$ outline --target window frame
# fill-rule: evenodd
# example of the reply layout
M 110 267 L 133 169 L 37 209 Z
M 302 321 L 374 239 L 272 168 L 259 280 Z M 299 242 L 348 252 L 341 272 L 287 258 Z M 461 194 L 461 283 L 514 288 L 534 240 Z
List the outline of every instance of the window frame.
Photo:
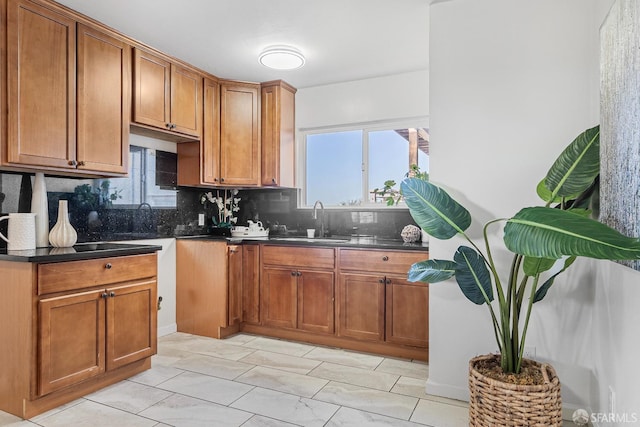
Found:
M 139 208 L 143 203 L 147 203 L 148 192 L 146 183 L 148 179 L 150 179 L 146 172 L 148 159 L 146 153 L 150 150 L 159 151 L 157 150 L 168 151 L 162 147 L 158 148 L 150 144 L 140 144 L 138 140 L 135 144 L 130 144 L 129 149 L 140 153 L 140 169 L 141 171 L 139 184 L 136 189 L 140 194 L 141 203 L 112 203 L 109 207 L 109 209 L 122 209 L 126 210 Z M 110 181 L 115 178 L 120 179 L 132 179 L 131 169 L 132 165 L 131 158 L 129 161 L 127 176 L 118 176 L 106 178 L 99 178 L 94 180 L 99 187 L 101 182 L 105 180 Z M 152 210 L 173 210 L 177 209 L 177 194 L 176 197 L 176 206 L 162 206 L 151 205 Z M 171 190 L 177 193 L 177 188 L 176 190 Z
M 373 132 L 409 128 L 429 128 L 429 122 L 428 117 L 415 117 L 396 120 L 357 123 L 341 125 L 299 129 L 297 138 L 296 175 L 296 182 L 301 183 L 298 200 L 298 209 L 313 209 L 312 205 L 305 205 L 307 188 L 306 162 L 307 158 L 307 136 L 328 133 L 355 131 L 362 131 L 362 188 L 363 204 L 356 206 L 325 206 L 326 209 L 339 210 L 345 210 L 408 209 L 403 202 L 392 206 L 369 202 L 368 194 L 370 190 L 368 169 L 369 155 L 369 133 Z

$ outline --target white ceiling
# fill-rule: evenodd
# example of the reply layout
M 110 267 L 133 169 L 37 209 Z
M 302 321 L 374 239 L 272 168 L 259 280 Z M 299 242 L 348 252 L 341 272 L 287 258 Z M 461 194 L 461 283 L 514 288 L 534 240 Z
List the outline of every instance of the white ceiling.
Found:
M 57 0 L 62 4 L 102 22 L 127 35 L 220 77 L 257 82 L 282 79 L 300 88 L 428 69 L 428 0 L 107 0 Z M 271 71 L 257 62 L 258 55 L 266 46 L 289 43 L 301 50 L 308 60 L 302 69 L 288 71 Z

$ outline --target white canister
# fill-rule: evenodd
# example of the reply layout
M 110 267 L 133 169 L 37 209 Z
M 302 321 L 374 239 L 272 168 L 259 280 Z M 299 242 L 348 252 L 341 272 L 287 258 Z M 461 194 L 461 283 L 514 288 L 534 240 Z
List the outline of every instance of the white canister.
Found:
M 7 242 L 7 250 L 10 251 L 32 250 L 36 248 L 36 233 L 35 222 L 36 214 L 32 213 L 11 213 L 7 216 L 1 217 L 0 221 L 4 220 L 8 220 L 7 236 L 5 236 L 0 233 L 0 237 Z

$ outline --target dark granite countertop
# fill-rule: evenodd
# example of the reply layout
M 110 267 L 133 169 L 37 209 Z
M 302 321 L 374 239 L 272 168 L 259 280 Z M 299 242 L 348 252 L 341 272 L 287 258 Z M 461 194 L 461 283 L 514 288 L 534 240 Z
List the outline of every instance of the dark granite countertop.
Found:
M 37 263 L 69 261 L 91 259 L 107 257 L 134 255 L 152 253 L 162 249 L 162 246 L 152 245 L 109 243 L 99 242 L 101 243 L 90 243 L 78 244 L 72 247 L 66 248 L 55 248 L 51 247 L 20 251 L 9 251 L 6 249 L 0 249 L 0 261 L 28 262 Z
M 428 251 L 428 243 L 424 244 L 420 242 L 412 243 L 405 243 L 399 239 L 388 239 L 372 237 L 341 236 L 337 236 L 326 238 L 309 238 L 293 236 L 251 237 L 234 238 L 208 235 L 197 235 L 193 236 L 180 236 L 175 238 L 180 239 L 217 240 L 225 240 L 230 244 L 257 243 L 302 246 L 312 246 L 346 247 L 379 249 L 390 249 L 411 250 Z

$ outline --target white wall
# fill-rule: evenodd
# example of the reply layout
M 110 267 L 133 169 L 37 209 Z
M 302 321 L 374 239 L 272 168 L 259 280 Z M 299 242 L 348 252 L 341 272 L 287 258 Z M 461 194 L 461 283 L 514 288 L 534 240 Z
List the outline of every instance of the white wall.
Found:
M 123 241 L 118 243 L 131 243 L 153 245 L 158 245 L 162 246 L 162 250 L 158 251 L 158 276 L 157 284 L 158 296 L 162 296 L 161 310 L 158 311 L 158 336 L 161 336 L 176 332 L 177 328 L 176 317 L 176 241 L 172 238 L 166 239 L 157 239 L 129 241 Z
M 472 234 L 479 237 L 480 225 L 490 218 L 509 216 L 524 206 L 539 204 L 534 188 L 559 152 L 581 131 L 598 123 L 599 101 L 598 29 L 611 2 L 592 0 L 483 0 L 456 0 L 431 4 L 430 77 L 431 179 L 444 185 L 471 212 L 474 219 Z M 640 357 L 640 343 L 631 325 L 638 325 L 637 303 L 640 299 L 639 274 L 612 263 L 580 260 L 570 273 L 558 280 L 544 301 L 535 306 L 527 345 L 535 346 L 538 359 L 550 361 L 559 372 L 565 406 L 606 410 L 606 390 L 611 384 L 617 393 L 617 411 L 639 411 L 640 385 L 634 361 Z M 463 399 L 468 399 L 467 382 L 468 360 L 475 355 L 497 350 L 486 307 L 475 307 L 464 298 L 453 281 L 430 286 L 430 376 L 426 389 L 430 393 Z M 431 239 L 430 258 L 450 259 L 460 242 Z
M 368 122 L 385 121 L 407 118 L 424 118 L 428 116 L 429 82 L 427 70 L 406 73 L 382 77 L 300 89 L 296 94 L 296 129 L 303 129 Z M 424 47 L 427 49 L 427 40 Z

